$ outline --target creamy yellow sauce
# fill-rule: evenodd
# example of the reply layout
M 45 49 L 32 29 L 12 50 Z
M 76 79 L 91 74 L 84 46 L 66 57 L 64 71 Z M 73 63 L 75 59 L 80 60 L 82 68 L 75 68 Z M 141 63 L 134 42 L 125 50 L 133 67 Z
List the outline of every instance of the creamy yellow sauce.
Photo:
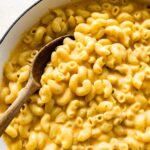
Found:
M 44 16 L 30 29 L 23 34 L 19 43 L 13 51 L 4 68 L 3 81 L 0 88 L 0 113 L 3 113 L 13 102 L 16 98 L 19 92 L 25 85 L 29 77 L 30 67 L 35 56 L 43 45 L 62 35 L 70 34 L 74 34 L 75 40 L 66 38 L 61 46 L 57 47 L 55 52 L 51 56 L 51 60 L 47 65 L 41 78 L 41 89 L 30 97 L 28 101 L 21 110 L 18 116 L 10 123 L 3 136 L 10 150 L 80 150 L 84 149 L 91 150 L 150 150 L 150 143 L 150 89 L 150 30 L 150 11 L 145 3 L 142 5 L 138 3 L 125 0 L 107 0 L 95 1 L 89 0 L 76 3 L 51 10 Z

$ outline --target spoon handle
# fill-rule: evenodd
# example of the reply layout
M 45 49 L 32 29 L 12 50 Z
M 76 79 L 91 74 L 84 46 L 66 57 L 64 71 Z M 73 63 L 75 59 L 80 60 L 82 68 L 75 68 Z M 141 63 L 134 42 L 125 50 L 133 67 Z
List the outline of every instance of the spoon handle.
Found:
M 138 2 L 149 4 L 150 4 L 150 0 L 135 0 Z
M 19 112 L 21 108 L 28 98 L 37 90 L 38 90 L 39 87 L 36 85 L 34 81 L 29 79 L 28 83 L 26 84 L 25 88 L 22 89 L 19 93 L 17 98 L 16 99 L 9 107 L 0 117 L 0 136 L 2 135 L 9 124 L 12 120 Z

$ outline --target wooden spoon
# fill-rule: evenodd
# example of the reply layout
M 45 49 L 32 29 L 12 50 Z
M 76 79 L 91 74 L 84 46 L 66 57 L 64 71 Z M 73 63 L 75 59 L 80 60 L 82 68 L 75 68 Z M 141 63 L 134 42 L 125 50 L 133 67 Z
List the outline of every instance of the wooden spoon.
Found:
M 9 124 L 12 120 L 19 112 L 21 108 L 26 102 L 30 96 L 34 93 L 41 87 L 40 82 L 41 76 L 43 73 L 44 69 L 46 66 L 46 65 L 50 59 L 50 57 L 53 51 L 55 51 L 55 48 L 58 46 L 63 44 L 63 42 L 64 38 L 68 37 L 73 38 L 73 36 L 66 35 L 58 38 L 49 43 L 41 49 L 37 55 L 36 56 L 34 60 L 31 68 L 30 75 L 29 79 L 26 85 L 19 93 L 17 98 L 16 99 L 9 107 L 0 117 L 0 136 L 2 135 Z
M 150 6 L 150 0 L 136 0 L 136 2 L 139 2 L 143 4 L 144 3 L 149 4 Z

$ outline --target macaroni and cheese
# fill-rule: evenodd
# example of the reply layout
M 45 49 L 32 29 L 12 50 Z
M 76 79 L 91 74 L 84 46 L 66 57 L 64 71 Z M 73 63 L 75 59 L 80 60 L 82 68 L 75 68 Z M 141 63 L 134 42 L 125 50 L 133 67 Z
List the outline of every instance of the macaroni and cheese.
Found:
M 65 7 L 53 9 L 47 14 L 33 27 L 29 31 L 25 33 L 20 43 L 15 50 L 18 52 L 11 56 L 4 69 L 4 75 L 0 95 L 0 110 L 2 114 L 16 98 L 19 92 L 25 85 L 29 77 L 30 67 L 35 56 L 43 45 L 62 35 L 73 33 L 75 39 L 65 38 L 62 45 L 58 46 L 51 56 L 51 59 L 47 65 L 41 78 L 41 87 L 39 91 L 32 95 L 28 101 L 20 111 L 19 115 L 15 117 L 6 130 L 4 136 L 10 150 L 150 150 L 150 9 L 145 5 L 141 5 L 133 1 L 123 0 L 107 0 L 95 1 L 89 0 L 89 1 L 72 4 Z

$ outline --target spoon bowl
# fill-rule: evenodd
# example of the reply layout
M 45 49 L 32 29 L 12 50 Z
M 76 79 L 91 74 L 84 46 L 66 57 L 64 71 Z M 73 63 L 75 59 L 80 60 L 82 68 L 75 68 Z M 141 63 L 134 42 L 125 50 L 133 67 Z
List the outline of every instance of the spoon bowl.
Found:
M 41 77 L 44 71 L 44 69 L 46 66 L 46 65 L 50 59 L 50 57 L 53 51 L 55 51 L 56 47 L 63 44 L 63 42 L 64 38 L 68 37 L 73 38 L 73 36 L 69 35 L 64 35 L 48 43 L 48 44 L 41 48 L 41 49 L 37 55 L 36 55 L 31 68 L 30 75 L 29 79 L 25 87 L 18 93 L 18 97 L 16 99 L 9 107 L 0 117 L 0 136 L 2 135 L 9 124 L 12 120 L 19 112 L 21 108 L 26 102 L 30 96 L 34 93 L 41 87 L 40 82 Z
M 40 52 L 36 55 L 34 60 L 33 63 L 31 70 L 31 78 L 35 80 L 35 82 L 39 84 L 40 82 L 41 76 L 43 73 L 45 67 L 47 63 L 50 59 L 50 57 L 53 51 L 55 51 L 55 48 L 58 46 L 63 44 L 63 42 L 64 38 L 68 37 L 73 38 L 73 36 L 69 35 L 64 35 L 66 36 L 62 36 L 57 38 L 46 45 L 42 48 L 41 48 Z

